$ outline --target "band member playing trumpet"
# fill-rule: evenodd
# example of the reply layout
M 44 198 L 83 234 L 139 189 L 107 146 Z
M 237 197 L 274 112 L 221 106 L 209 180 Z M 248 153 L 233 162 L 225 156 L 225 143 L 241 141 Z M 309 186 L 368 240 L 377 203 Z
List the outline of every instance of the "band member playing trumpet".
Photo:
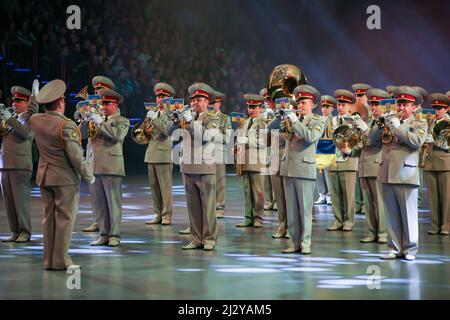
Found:
M 237 134 L 237 148 L 243 151 L 237 157 L 237 163 L 242 164 L 242 174 L 244 188 L 245 204 L 244 221 L 236 226 L 239 227 L 248 227 L 261 228 L 263 225 L 264 201 L 264 175 L 261 174 L 262 170 L 262 166 L 265 160 L 260 158 L 266 156 L 266 121 L 261 117 L 262 105 L 264 97 L 254 94 L 245 94 L 244 99 L 246 100 L 249 119 L 245 120 L 243 127 Z
M 362 133 L 362 148 L 359 163 L 359 174 L 363 196 L 364 204 L 366 215 L 366 220 L 369 230 L 368 236 L 360 240 L 363 243 L 377 242 L 382 244 L 387 243 L 387 235 L 385 217 L 384 202 L 381 193 L 381 185 L 377 180 L 378 171 L 381 158 L 381 147 L 377 144 L 371 144 L 369 137 L 369 133 L 373 126 L 376 126 L 376 119 L 382 115 L 380 101 L 384 99 L 390 99 L 389 93 L 384 90 L 375 88 L 371 88 L 366 93 L 370 107 L 370 113 L 368 121 L 368 129 Z
M 226 172 L 227 154 L 226 149 L 228 140 L 227 135 L 227 130 L 231 129 L 231 118 L 227 115 L 221 112 L 220 109 L 222 102 L 225 98 L 225 94 L 217 91 L 215 93 L 215 100 L 213 104 L 214 111 L 216 115 L 220 120 L 220 123 L 218 128 L 223 138 L 223 139 L 215 144 L 216 166 L 216 210 L 217 218 L 220 219 L 224 218 L 225 203 L 226 195 Z
M 9 238 L 3 239 L 3 242 L 13 242 L 20 243 L 29 241 L 31 236 L 31 226 L 29 206 L 30 194 L 30 181 L 33 168 L 32 159 L 32 144 L 34 136 L 27 124 L 31 114 L 36 113 L 39 108 L 35 99 L 39 89 L 39 82 L 35 80 L 32 93 L 25 88 L 19 86 L 15 86 L 11 88 L 12 98 L 12 110 L 1 107 L 0 112 L 2 142 L 1 140 L 0 163 L 1 185 L 8 220 L 12 234 Z M 30 112 L 26 112 L 30 108 Z
M 426 151 L 428 155 L 424 163 L 425 180 L 426 180 L 430 206 L 431 228 L 428 233 L 432 235 L 440 234 L 443 235 L 448 235 L 450 231 L 450 155 L 449 151 L 450 131 L 450 117 L 447 113 L 450 109 L 450 100 L 446 95 L 439 93 L 432 93 L 428 99 L 430 104 L 436 111 L 436 118 L 433 131 L 433 142 L 429 144 Z
M 402 257 L 407 260 L 414 260 L 418 250 L 418 198 L 419 172 L 418 168 L 419 160 L 419 149 L 426 139 L 427 129 L 427 124 L 414 118 L 414 112 L 418 105 L 422 103 L 422 98 L 419 92 L 408 86 L 399 86 L 395 92 L 395 96 L 400 117 L 392 116 L 386 119 L 384 129 L 377 126 L 372 127 L 370 134 L 371 143 L 380 145 L 383 140 L 381 161 L 377 179 L 381 184 L 382 196 L 385 202 L 386 215 L 389 238 L 388 246 L 391 252 L 380 258 L 385 259 L 393 259 Z M 389 131 L 392 138 L 382 137 L 387 134 L 385 128 Z
M 92 80 L 92 87 L 93 85 L 95 95 L 99 95 L 100 90 L 107 89 L 116 90 L 116 86 L 112 80 L 104 76 L 95 76 Z M 97 219 L 98 215 L 95 211 L 95 207 L 92 208 L 93 214 L 93 218 L 94 220 L 91 226 L 82 229 L 83 232 L 95 232 L 99 231 Z M 88 129 L 90 126 L 92 130 L 97 130 L 94 128 L 95 124 L 91 123 L 92 124 L 86 123 L 86 127 L 79 127 L 83 131 L 82 133 L 83 139 L 90 138 L 92 137 L 88 137 Z M 89 139 L 86 149 L 86 153 L 88 156 L 91 151 L 91 139 Z M 87 87 L 84 89 L 87 91 Z M 84 94 L 87 96 L 87 92 Z
M 159 108 L 158 111 L 149 110 L 147 117 L 152 123 L 152 133 L 148 145 L 144 161 L 148 164 L 148 171 L 154 211 L 156 215 L 154 219 L 146 223 L 151 225 L 155 224 L 170 225 L 172 220 L 172 170 L 173 166 L 172 151 L 172 141 L 170 136 L 167 131 L 171 123 L 168 112 L 162 103 L 163 98 L 172 97 L 175 95 L 175 90 L 171 85 L 162 82 L 156 84 L 154 88 L 154 92 L 156 96 L 156 102 Z
M 334 224 L 326 229 L 329 231 L 335 231 L 340 230 L 347 231 L 351 231 L 354 224 L 355 206 L 355 190 L 358 168 L 358 158 L 352 155 L 352 151 L 345 142 L 340 148 L 336 148 L 336 163 L 332 164 L 329 169 L 329 174 L 330 182 L 333 213 L 335 218 Z M 332 123 L 334 130 L 348 122 L 350 107 L 355 103 L 356 99 L 354 94 L 347 90 L 341 89 L 334 92 L 337 102 L 337 106 L 338 116 L 333 117 Z
M 187 203 L 187 207 L 190 223 L 191 242 L 181 248 L 185 250 L 202 249 L 206 251 L 211 251 L 215 248 L 217 237 L 216 196 L 216 170 L 214 150 L 214 143 L 215 139 L 221 140 L 221 135 L 218 130 L 220 119 L 213 113 L 208 111 L 208 106 L 215 101 L 215 91 L 208 85 L 204 83 L 195 83 L 189 87 L 188 91 L 195 110 L 194 116 L 191 112 L 184 112 L 182 116 L 190 136 L 186 134 L 183 138 L 181 164 L 181 170 L 185 187 Z M 180 127 L 180 122 L 174 122 L 168 131 L 171 132 L 173 126 Z
M 299 252 L 302 254 L 311 254 L 312 213 L 313 205 L 314 188 L 316 177 L 316 152 L 317 144 L 323 133 L 325 119 L 312 113 L 313 110 L 320 101 L 320 94 L 314 87 L 307 85 L 301 85 L 296 87 L 293 93 L 296 99 L 299 117 L 296 113 L 290 113 L 287 115 L 292 124 L 292 128 L 294 133 L 292 139 L 286 141 L 285 153 L 281 162 L 280 174 L 283 178 L 284 190 L 285 190 L 288 220 L 288 227 L 293 246 L 282 251 L 284 253 L 290 253 Z
M 110 90 L 101 90 L 99 93 L 101 97 L 102 105 L 102 110 L 107 119 L 105 119 L 97 113 L 92 113 L 88 115 L 88 120 L 96 124 L 99 129 L 99 134 L 93 139 L 91 139 L 91 151 L 89 152 L 87 161 L 91 166 L 93 173 L 96 178 L 95 183 L 91 185 L 90 189 L 92 206 L 94 211 L 97 215 L 97 220 L 99 224 L 100 238 L 90 244 L 93 246 L 107 245 L 113 247 L 118 246 L 121 240 L 120 233 L 121 216 L 122 210 L 121 206 L 122 190 L 122 178 L 125 174 L 124 161 L 122 152 L 124 139 L 129 129 L 130 125 L 129 120 L 120 115 L 119 104 L 123 103 L 123 97 L 117 92 Z
M 280 175 L 280 170 L 281 160 L 285 152 L 285 147 L 286 141 L 284 133 L 273 131 L 269 129 L 268 140 L 268 145 L 267 152 L 268 160 L 267 171 L 265 177 L 265 195 L 266 206 L 275 203 L 269 199 L 274 194 L 276 202 L 276 205 L 271 206 L 278 211 L 278 220 L 279 224 L 276 232 L 272 234 L 272 238 L 279 239 L 289 237 L 287 230 L 287 220 L 286 201 L 284 187 L 282 178 Z M 275 104 L 267 92 L 267 89 L 263 89 L 262 92 L 266 100 L 266 111 L 268 122 L 268 128 L 279 121 L 274 112 Z M 269 183 L 266 182 L 269 179 Z

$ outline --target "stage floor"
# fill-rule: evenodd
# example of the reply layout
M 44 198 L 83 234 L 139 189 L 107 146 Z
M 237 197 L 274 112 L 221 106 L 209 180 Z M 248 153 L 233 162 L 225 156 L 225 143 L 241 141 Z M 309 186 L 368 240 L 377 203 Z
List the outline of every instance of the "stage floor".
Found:
M 119 248 L 99 247 L 90 247 L 89 243 L 97 238 L 96 234 L 81 233 L 81 229 L 92 222 L 87 186 L 83 184 L 79 213 L 77 218 L 70 252 L 75 264 L 82 264 L 80 289 L 69 290 L 66 286 L 70 276 L 63 271 L 51 272 L 43 270 L 42 217 L 38 188 L 33 188 L 31 204 L 34 234 L 30 243 L 20 245 L 0 243 L 0 299 L 223 299 L 227 300 L 256 299 L 448 299 L 450 295 L 450 236 L 431 236 L 426 233 L 430 226 L 428 212 L 420 211 L 420 243 L 419 254 L 415 262 L 393 261 L 380 261 L 379 256 L 387 251 L 386 245 L 362 244 L 358 240 L 366 235 L 364 216 L 358 215 L 354 231 L 350 233 L 328 232 L 324 229 L 333 222 L 331 206 L 318 206 L 313 227 L 312 255 L 308 256 L 281 254 L 281 250 L 288 246 L 288 240 L 277 240 L 270 238 L 277 228 L 277 212 L 267 212 L 263 229 L 246 228 L 238 229 L 234 225 L 242 220 L 243 197 L 241 180 L 234 176 L 228 176 L 226 219 L 218 221 L 218 242 L 215 252 L 205 252 L 201 250 L 183 251 L 180 246 L 189 242 L 189 236 L 178 235 L 178 231 L 188 226 L 185 196 L 181 178 L 178 173 L 174 178 L 173 194 L 174 217 L 172 226 L 146 226 L 144 222 L 153 218 L 150 193 L 146 176 L 124 179 L 122 242 Z M 0 232 L 2 237 L 10 235 L 3 203 L 1 199 Z M 378 283 L 374 273 L 380 276 Z

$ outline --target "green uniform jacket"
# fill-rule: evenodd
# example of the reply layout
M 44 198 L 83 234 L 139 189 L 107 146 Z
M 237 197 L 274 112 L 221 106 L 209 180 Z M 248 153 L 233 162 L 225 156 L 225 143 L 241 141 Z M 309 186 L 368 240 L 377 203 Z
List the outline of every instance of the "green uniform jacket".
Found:
M 324 130 L 325 120 L 322 116 L 311 114 L 304 118 L 303 122 L 299 121 L 292 124 L 294 134 L 291 141 L 286 141 L 285 153 L 281 161 L 280 175 L 286 177 L 290 177 L 314 180 L 316 179 L 316 152 L 318 140 L 321 138 Z
M 39 186 L 63 186 L 76 185 L 80 183 L 80 176 L 89 183 L 93 180 L 93 175 L 89 170 L 85 161 L 83 161 L 83 152 L 81 144 L 81 139 L 79 130 L 76 124 L 72 120 L 57 112 L 49 111 L 43 114 L 36 114 L 31 117 L 28 123 L 35 136 L 36 142 L 40 152 L 40 157 L 36 181 Z
M 403 124 L 394 131 L 394 140 L 389 144 L 382 144 L 382 157 L 378 174 L 378 181 L 381 183 L 398 184 L 419 185 L 419 177 L 418 162 L 420 146 L 424 143 L 427 132 L 427 126 L 426 122 L 418 121 L 412 116 L 405 120 Z M 381 145 L 381 135 L 383 130 L 378 128 L 378 126 L 374 126 L 370 133 L 370 139 L 373 144 Z
M 167 110 L 163 110 L 157 119 L 152 120 L 153 125 L 153 129 L 151 138 L 149 142 L 145 156 L 145 162 L 150 163 L 169 164 L 173 163 L 172 154 L 172 143 L 171 136 L 168 135 L 168 129 L 171 123 Z
M 87 148 L 87 161 L 92 170 L 93 174 L 104 175 L 112 175 L 125 176 L 124 160 L 123 155 L 123 142 L 130 126 L 129 120 L 122 116 L 117 111 L 117 113 L 109 117 L 106 122 L 103 122 L 100 127 L 100 131 L 98 135 L 95 139 L 90 139 L 90 142 Z

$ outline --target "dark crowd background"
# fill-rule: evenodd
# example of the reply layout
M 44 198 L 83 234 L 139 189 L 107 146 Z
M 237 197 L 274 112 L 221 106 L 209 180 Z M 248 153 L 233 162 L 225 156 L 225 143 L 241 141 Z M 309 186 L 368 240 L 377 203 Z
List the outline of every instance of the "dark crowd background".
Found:
M 187 98 L 187 89 L 193 82 L 203 81 L 227 95 L 224 105 L 226 113 L 245 110 L 244 92 L 258 93 L 267 83 L 271 71 L 277 64 L 288 63 L 297 65 L 305 72 L 309 83 L 317 87 L 322 94 L 332 94 L 336 88 L 350 88 L 352 83 L 363 82 L 382 88 L 389 84 L 421 85 L 430 92 L 445 92 L 450 90 L 449 27 L 450 1 L 442 0 L 419 1 L 309 0 L 214 0 L 136 0 L 130 1 L 92 0 L 88 1 L 60 0 L 19 1 L 0 0 L 1 17 L 0 26 L 0 102 L 10 104 L 10 86 L 21 85 L 30 88 L 33 79 L 38 76 L 42 83 L 57 78 L 67 81 L 71 98 L 67 116 L 73 116 L 76 92 L 90 83 L 94 75 L 106 75 L 116 83 L 118 90 L 126 99 L 121 112 L 129 118 L 141 118 L 145 116 L 144 101 L 154 101 L 153 85 L 161 80 L 172 84 L 177 91 L 177 97 Z M 367 7 L 376 3 L 381 9 L 381 30 L 370 30 L 366 27 Z M 66 29 L 67 7 L 74 4 L 81 7 L 81 30 Z

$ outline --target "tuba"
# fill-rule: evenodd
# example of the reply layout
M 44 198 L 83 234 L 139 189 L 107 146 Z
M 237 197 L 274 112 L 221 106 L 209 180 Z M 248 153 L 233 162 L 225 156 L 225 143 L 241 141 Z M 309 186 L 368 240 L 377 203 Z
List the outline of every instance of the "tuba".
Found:
M 296 66 L 288 64 L 284 64 L 275 67 L 272 72 L 269 79 L 268 89 L 268 93 L 270 97 L 274 102 L 276 98 L 288 97 L 290 100 L 290 105 L 296 105 L 296 100 L 293 94 L 294 89 L 299 85 L 303 84 L 307 84 L 307 79 L 304 73 Z M 288 139 L 291 140 L 293 136 L 292 123 L 287 119 L 283 120 Z

